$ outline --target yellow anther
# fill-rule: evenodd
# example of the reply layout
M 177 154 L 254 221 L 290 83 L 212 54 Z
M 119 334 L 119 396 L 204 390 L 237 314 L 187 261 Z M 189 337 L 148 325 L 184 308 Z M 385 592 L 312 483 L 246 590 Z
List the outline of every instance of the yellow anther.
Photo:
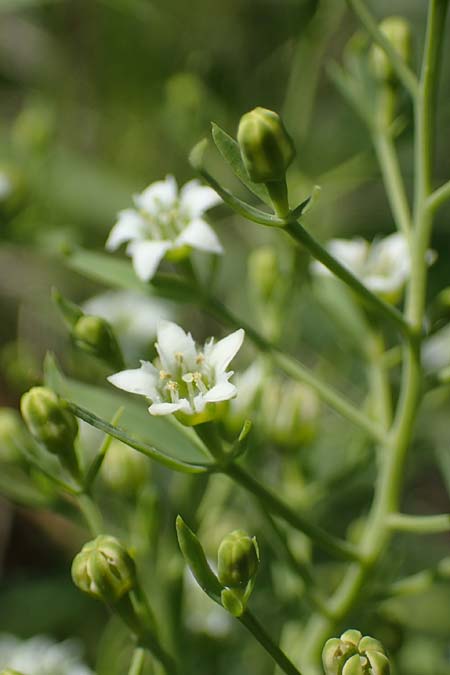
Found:
M 205 358 L 204 354 L 200 352 L 196 357 L 196 362 L 198 365 L 202 365 L 204 363 L 205 359 Z
M 174 356 L 176 361 L 180 364 L 183 362 L 184 358 L 184 356 L 182 352 L 175 352 Z
M 164 370 L 160 370 L 159 373 L 160 379 L 162 380 L 167 379 L 171 377 L 171 374 Z

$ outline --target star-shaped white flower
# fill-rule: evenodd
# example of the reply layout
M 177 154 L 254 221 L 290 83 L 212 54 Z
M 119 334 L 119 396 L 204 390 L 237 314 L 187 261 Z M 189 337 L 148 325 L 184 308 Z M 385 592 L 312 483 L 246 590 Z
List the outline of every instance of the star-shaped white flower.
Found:
M 185 333 L 181 327 L 171 321 L 161 321 L 158 327 L 156 348 L 158 356 L 154 364 L 141 360 L 141 368 L 122 371 L 107 378 L 115 386 L 126 391 L 146 396 L 152 402 L 149 408 L 150 415 L 159 415 L 176 414 L 179 419 L 188 424 L 197 424 L 213 418 L 216 413 L 216 404 L 233 398 L 236 394 L 236 388 L 229 380 L 234 371 L 227 371 L 227 367 L 242 345 L 245 330 L 239 329 L 216 343 L 211 337 L 201 349 L 197 347 L 190 333 Z
M 396 233 L 379 240 L 375 240 L 372 244 L 361 238 L 355 238 L 351 240 L 339 239 L 332 239 L 327 246 L 328 251 L 344 266 L 348 269 L 374 293 L 389 302 L 395 303 L 399 301 L 405 284 L 410 274 L 411 263 L 408 242 L 402 234 Z M 316 261 L 312 265 L 313 272 L 323 276 L 333 274 L 323 265 Z
M 134 196 L 133 200 L 136 208 L 123 210 L 119 213 L 117 222 L 112 229 L 106 243 L 106 248 L 111 251 L 115 250 L 124 243 L 128 241 L 127 252 L 132 258 L 134 269 L 141 280 L 148 281 L 153 277 L 159 264 L 164 257 L 174 260 L 180 259 L 189 253 L 190 248 L 217 254 L 223 253 L 223 249 L 217 235 L 203 217 L 206 211 L 221 202 L 221 198 L 212 188 L 202 185 L 195 179 L 188 182 L 179 191 L 175 178 L 170 175 L 164 180 L 153 183 L 140 194 Z

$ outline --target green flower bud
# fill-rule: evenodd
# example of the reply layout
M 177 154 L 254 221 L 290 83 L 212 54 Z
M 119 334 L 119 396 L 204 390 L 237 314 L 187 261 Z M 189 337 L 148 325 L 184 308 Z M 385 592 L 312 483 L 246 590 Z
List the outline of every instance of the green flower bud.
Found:
M 258 107 L 242 116 L 239 125 L 237 137 L 241 152 L 242 159 L 251 180 L 257 183 L 265 183 L 283 180 L 287 169 L 292 161 L 295 153 L 293 143 L 287 132 L 281 119 L 277 113 L 262 107 Z
M 98 316 L 86 315 L 82 315 L 76 322 L 73 328 L 72 335 L 77 346 L 81 349 L 103 360 L 114 368 L 123 369 L 123 361 L 120 348 L 110 324 L 104 319 Z
M 135 585 L 136 580 L 135 565 L 133 560 L 122 544 L 114 537 L 107 535 L 100 535 L 96 539 L 86 543 L 74 559 L 72 565 L 72 578 L 76 586 L 86 593 L 109 604 L 114 604 L 132 589 Z
M 379 27 L 382 32 L 391 43 L 402 59 L 407 63 L 411 57 L 411 30 L 409 22 L 401 16 L 393 16 L 387 18 L 380 23 Z M 379 46 L 374 44 L 371 49 L 370 58 L 372 69 L 377 79 L 386 82 L 393 82 L 396 78 L 395 73 L 390 60 L 385 51 Z
M 145 483 L 148 477 L 148 469 L 150 464 L 145 456 L 121 442 L 117 440 L 113 440 L 103 461 L 101 472 L 102 479 L 105 484 L 113 493 L 126 497 L 132 497 Z
M 65 457 L 72 454 L 78 431 L 78 423 L 76 418 L 68 408 L 65 402 L 60 399 L 55 392 L 48 388 L 39 386 L 31 389 L 21 397 L 21 412 L 31 434 L 46 447 L 49 452 Z
M 270 246 L 262 246 L 252 251 L 248 259 L 248 274 L 251 283 L 258 293 L 264 300 L 268 300 L 273 292 L 280 275 L 278 259 L 275 250 Z
M 221 584 L 230 588 L 244 587 L 256 574 L 259 563 L 259 558 L 258 549 L 255 537 L 250 537 L 244 530 L 235 530 L 226 536 L 222 541 L 218 550 L 218 577 Z
M 322 652 L 322 660 L 326 675 L 389 675 L 390 671 L 389 661 L 380 642 L 372 637 L 366 636 L 362 637 L 361 633 L 354 629 L 349 629 L 342 634 L 340 638 L 332 638 L 327 641 Z

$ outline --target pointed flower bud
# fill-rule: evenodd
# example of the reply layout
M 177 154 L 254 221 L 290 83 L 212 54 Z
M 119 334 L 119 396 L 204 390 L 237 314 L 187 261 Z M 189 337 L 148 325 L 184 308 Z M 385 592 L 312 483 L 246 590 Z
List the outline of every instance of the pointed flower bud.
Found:
M 38 441 L 44 445 L 49 452 L 66 457 L 73 452 L 74 445 L 78 430 L 77 419 L 55 392 L 46 387 L 38 386 L 31 389 L 21 397 L 21 412 L 30 432 Z
M 88 315 L 83 315 L 78 319 L 73 328 L 72 335 L 76 345 L 83 350 L 101 359 L 115 368 L 119 369 L 123 367 L 123 361 L 119 345 L 110 324 L 104 319 L 98 316 Z
M 351 629 L 344 632 L 340 638 L 332 638 L 327 641 L 322 652 L 323 664 L 326 675 L 390 675 L 389 661 L 380 642 L 368 636 L 363 637 L 358 630 Z
M 86 593 L 110 605 L 115 603 L 131 590 L 135 585 L 136 580 L 135 565 L 133 560 L 123 545 L 114 537 L 107 535 L 100 535 L 95 539 L 85 544 L 80 552 L 74 559 L 72 565 L 72 578 L 76 586 Z
M 391 43 L 402 59 L 407 63 L 411 60 L 411 28 L 409 22 L 404 18 L 400 16 L 391 16 L 382 21 L 379 26 L 381 31 Z M 371 50 L 370 59 L 373 71 L 377 79 L 381 81 L 388 82 L 395 81 L 395 72 L 388 56 L 384 50 L 377 45 L 373 45 Z
M 259 564 L 259 558 L 258 549 L 255 537 L 250 537 L 244 530 L 235 530 L 226 536 L 222 541 L 218 550 L 218 577 L 221 584 L 230 588 L 236 588 L 246 586 L 256 574 Z
M 261 107 L 258 107 L 242 116 L 239 125 L 237 137 L 241 152 L 242 159 L 250 179 L 256 183 L 265 183 L 283 180 L 287 169 L 292 162 L 295 152 L 293 144 L 279 115 L 275 112 Z

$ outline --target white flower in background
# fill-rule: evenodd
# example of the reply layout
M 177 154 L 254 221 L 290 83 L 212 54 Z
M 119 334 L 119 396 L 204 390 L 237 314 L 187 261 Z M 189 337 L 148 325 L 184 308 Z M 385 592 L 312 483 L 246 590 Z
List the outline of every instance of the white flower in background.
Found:
M 92 671 L 81 661 L 82 651 L 81 644 L 75 640 L 68 640 L 58 643 L 45 636 L 36 636 L 26 640 L 22 640 L 12 635 L 4 634 L 0 636 L 0 671 L 8 668 L 22 673 L 26 675 L 93 675 Z
M 428 372 L 433 372 L 441 370 L 450 366 L 450 325 L 447 325 L 425 341 L 422 351 L 422 357 L 424 369 Z
M 221 254 L 223 249 L 214 231 L 202 216 L 206 211 L 221 202 L 221 198 L 212 188 L 202 185 L 196 180 L 191 180 L 179 190 L 175 178 L 169 174 L 165 180 L 153 183 L 140 194 L 134 196 L 133 200 L 136 208 L 123 210 L 119 213 L 118 220 L 112 229 L 106 243 L 106 248 L 111 252 L 127 241 L 127 253 L 131 256 L 136 274 L 142 281 L 148 281 L 153 277 L 162 258 L 166 257 L 172 260 L 179 260 L 187 255 L 191 247 L 206 252 Z
M 409 276 L 411 264 L 408 243 L 403 235 L 396 233 L 379 240 L 375 240 L 372 244 L 361 238 L 356 238 L 351 240 L 339 239 L 332 239 L 327 246 L 327 250 L 344 266 L 350 271 L 374 293 L 387 301 L 394 303 L 399 301 L 405 284 Z M 312 272 L 324 276 L 333 274 L 323 265 L 316 261 L 312 264 Z M 432 262 L 431 256 L 429 262 Z
M 243 343 L 244 332 L 241 328 L 216 343 L 211 337 L 200 350 L 196 345 L 190 333 L 185 333 L 183 329 L 173 322 L 163 321 L 158 324 L 156 349 L 159 357 L 154 364 L 141 360 L 141 368 L 122 371 L 107 378 L 115 386 L 126 391 L 146 396 L 152 403 L 148 411 L 153 415 L 165 415 L 175 413 L 184 423 L 195 424 L 212 419 L 215 415 L 216 404 L 233 398 L 236 394 L 236 388 L 229 380 L 234 371 L 227 371 L 227 367 Z
M 131 291 L 107 291 L 90 299 L 83 304 L 83 310 L 88 314 L 101 317 L 109 322 L 118 336 L 124 352 L 129 359 L 135 358 L 149 343 L 154 341 L 156 334 L 159 319 L 172 320 L 175 314 L 174 309 L 168 302 L 155 298 L 146 297 L 141 294 Z

